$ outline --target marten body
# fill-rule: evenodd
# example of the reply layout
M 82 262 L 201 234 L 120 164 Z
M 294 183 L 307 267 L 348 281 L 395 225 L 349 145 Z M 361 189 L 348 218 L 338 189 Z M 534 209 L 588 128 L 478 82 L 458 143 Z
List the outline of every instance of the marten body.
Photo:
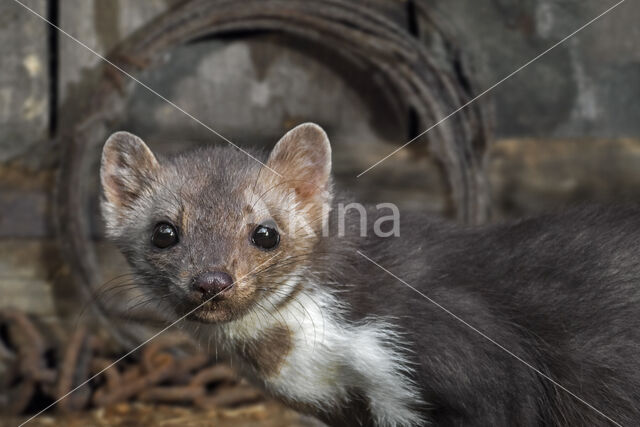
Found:
M 303 125 L 286 134 L 269 156 L 253 153 L 264 165 L 231 148 L 211 148 L 159 162 L 138 138 L 122 133 L 112 136 L 105 147 L 101 172 L 105 196 L 103 208 L 109 236 L 121 247 L 138 276 L 141 287 L 168 297 L 158 301 L 179 316 L 189 314 L 186 323 L 206 347 L 226 355 L 248 377 L 291 406 L 313 414 L 333 425 L 541 426 L 552 425 L 637 425 L 640 417 L 640 207 L 586 208 L 511 223 L 480 227 L 462 227 L 417 214 L 400 215 L 399 236 L 373 232 L 371 224 L 382 217 L 380 212 L 370 208 L 366 232 L 362 234 L 358 215 L 337 218 L 337 202 L 330 178 L 330 148 L 325 134 L 315 125 Z

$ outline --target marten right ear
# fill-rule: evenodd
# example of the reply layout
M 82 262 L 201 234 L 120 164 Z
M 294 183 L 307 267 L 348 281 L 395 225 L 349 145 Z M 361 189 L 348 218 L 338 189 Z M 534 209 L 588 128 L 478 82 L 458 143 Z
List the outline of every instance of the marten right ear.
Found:
M 159 165 L 154 155 L 144 142 L 138 137 L 127 132 L 118 132 L 111 135 L 105 143 L 102 154 L 100 174 L 104 197 L 103 211 L 108 227 L 115 226 L 126 212 L 130 210 L 141 197 L 152 190 L 151 184 L 156 176 Z
M 284 135 L 276 145 L 270 154 L 267 164 L 272 170 L 276 171 L 293 187 L 300 198 L 304 201 L 312 199 L 326 199 L 331 188 L 331 147 L 326 132 L 319 126 L 312 123 L 305 123 L 295 127 Z

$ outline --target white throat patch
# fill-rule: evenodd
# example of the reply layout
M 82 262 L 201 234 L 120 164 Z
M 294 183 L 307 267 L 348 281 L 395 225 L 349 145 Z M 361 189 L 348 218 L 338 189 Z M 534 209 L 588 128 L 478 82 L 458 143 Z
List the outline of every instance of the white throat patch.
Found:
M 268 314 L 255 311 L 238 320 L 219 327 L 221 343 L 231 355 L 242 350 L 244 343 L 260 336 L 260 332 L 270 328 L 284 326 L 290 332 L 291 346 L 275 374 L 266 377 L 258 378 L 267 390 L 288 400 L 329 411 L 349 400 L 349 392 L 355 391 L 366 399 L 374 421 L 380 426 L 410 426 L 423 424 L 422 417 L 411 408 L 422 403 L 418 388 L 409 378 L 412 368 L 411 363 L 406 357 L 406 346 L 391 324 L 380 319 L 366 319 L 357 323 L 349 323 L 343 315 L 345 308 L 335 296 L 325 291 L 320 291 L 321 286 L 305 286 L 299 283 L 292 282 L 283 284 L 281 293 L 271 295 L 267 304 L 261 304 L 265 309 L 278 307 L 287 292 L 293 292 L 296 287 L 304 286 L 290 301 Z M 248 369 L 249 373 L 256 375 L 255 370 Z

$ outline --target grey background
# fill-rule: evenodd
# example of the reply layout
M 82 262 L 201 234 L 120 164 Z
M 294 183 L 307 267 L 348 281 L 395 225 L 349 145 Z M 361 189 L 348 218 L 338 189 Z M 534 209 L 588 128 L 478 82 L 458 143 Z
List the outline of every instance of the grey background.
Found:
M 333 143 L 335 171 L 340 186 L 362 201 L 399 203 L 400 207 L 441 212 L 445 195 L 441 174 L 428 156 L 410 146 L 359 179 L 354 176 L 409 139 L 408 117 L 395 117 L 367 71 L 338 57 L 326 47 L 274 34 L 257 34 L 209 40 L 181 47 L 167 54 L 163 65 L 140 75 L 143 81 L 239 145 L 269 147 L 289 128 L 303 121 L 316 121 L 326 128 Z M 640 199 L 640 30 L 640 2 L 628 1 L 531 65 L 487 95 L 495 123 L 495 138 L 487 155 L 487 169 L 493 190 L 494 218 L 516 217 L 580 202 Z M 90 97 L 99 58 L 63 35 L 56 35 L 47 25 L 11 0 L 0 2 L 0 226 L 0 306 L 14 305 L 50 318 L 73 308 L 73 288 L 52 284 L 64 282 L 65 268 L 58 258 L 52 227 L 52 194 L 58 158 L 55 130 L 73 124 L 79 109 Z M 424 0 L 434 19 L 462 47 L 479 91 L 486 89 L 614 4 L 612 0 Z M 176 2 L 169 0 L 58 0 L 23 0 L 28 5 L 101 54 L 106 54 L 121 40 Z M 174 152 L 199 144 L 225 143 L 189 118 L 139 86 L 128 102 L 126 120 L 113 127 L 137 132 L 158 152 Z M 413 18 L 408 0 L 366 0 L 399 24 L 407 27 Z M 418 37 L 437 55 L 443 41 L 434 38 L 425 22 L 418 21 Z M 116 256 L 108 245 L 99 244 L 106 269 L 116 271 Z M 93 228 L 99 237 L 100 224 L 97 218 Z

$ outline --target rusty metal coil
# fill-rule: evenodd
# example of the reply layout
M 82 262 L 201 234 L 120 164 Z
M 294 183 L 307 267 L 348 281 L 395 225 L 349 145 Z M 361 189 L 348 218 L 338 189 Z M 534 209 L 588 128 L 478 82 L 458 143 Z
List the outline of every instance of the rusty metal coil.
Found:
M 142 349 L 139 360 L 120 360 L 120 354 L 113 354 L 99 336 L 90 334 L 82 325 L 75 329 L 65 341 L 60 341 L 25 313 L 14 309 L 0 310 L 0 326 L 7 331 L 0 338 L 0 381 L 0 416 L 34 413 L 46 408 L 50 401 L 56 401 L 55 409 L 64 412 L 77 412 L 92 407 L 103 407 L 129 401 L 169 404 L 189 404 L 204 408 L 221 408 L 253 403 L 264 398 L 259 391 L 243 383 L 229 366 L 217 363 L 184 335 L 167 332 Z
M 467 102 L 471 97 L 472 88 L 458 50 L 447 34 L 441 34 L 451 60 L 456 66 L 447 71 L 436 65 L 428 49 L 404 28 L 364 2 L 354 2 L 350 0 L 189 0 L 181 3 L 149 23 L 128 38 L 109 55 L 108 59 L 127 72 L 134 75 L 159 63 L 163 53 L 175 47 L 202 37 L 248 31 L 272 31 L 306 39 L 325 45 L 347 59 L 367 65 L 386 89 L 391 91 L 398 105 L 411 107 L 416 113 L 420 129 L 426 129 Z M 101 283 L 93 246 L 89 238 L 86 178 L 86 167 L 90 156 L 105 139 L 109 123 L 118 119 L 127 95 L 135 84 L 131 80 L 104 63 L 104 76 L 96 85 L 93 98 L 80 120 L 60 135 L 61 151 L 61 167 L 57 189 L 57 228 L 64 238 L 61 242 L 63 253 L 71 268 L 72 278 L 80 287 L 85 296 L 91 295 L 94 286 Z M 429 149 L 441 163 L 448 178 L 452 204 L 460 221 L 470 223 L 483 222 L 488 214 L 488 189 L 483 167 L 484 155 L 489 138 L 489 123 L 479 103 L 473 103 L 425 135 L 429 142 L 415 142 Z M 120 342 L 128 345 L 139 340 L 139 334 L 129 328 L 110 328 Z M 105 324 L 110 324 L 105 308 L 98 301 L 92 306 Z M 427 16 L 426 6 L 418 1 L 417 10 L 433 25 L 436 21 Z

